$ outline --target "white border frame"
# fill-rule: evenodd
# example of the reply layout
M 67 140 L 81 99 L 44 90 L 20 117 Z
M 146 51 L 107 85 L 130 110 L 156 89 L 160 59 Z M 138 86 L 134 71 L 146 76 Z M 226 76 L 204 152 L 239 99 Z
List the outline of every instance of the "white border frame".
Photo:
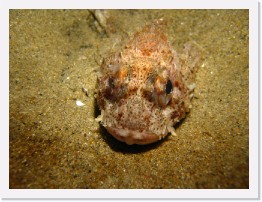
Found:
M 25 1 L 17 0 L 6 1 L 0 0 L 0 16 L 1 34 L 0 38 L 1 58 L 0 79 L 2 83 L 1 90 L 4 99 L 1 99 L 1 116 L 0 127 L 1 131 L 0 152 L 1 163 L 0 182 L 0 190 L 2 198 L 49 198 L 53 199 L 58 198 L 69 198 L 74 199 L 78 198 L 101 199 L 121 199 L 125 198 L 134 199 L 226 199 L 260 199 L 260 185 L 259 160 L 258 146 L 259 142 L 258 113 L 259 106 L 258 81 L 258 44 L 259 40 L 258 35 L 258 11 L 259 5 L 257 1 L 247 0 L 182 0 L 160 0 L 154 1 L 146 0 L 135 3 L 135 0 L 127 0 L 111 1 L 107 0 L 92 2 L 85 2 L 81 0 L 68 1 L 36 0 Z M 150 9 L 242 9 L 249 9 L 249 122 L 249 189 L 165 189 L 161 190 L 157 189 L 93 189 L 89 190 L 75 189 L 58 190 L 40 189 L 9 189 L 9 93 L 9 9 L 28 9 L 26 8 L 35 9 L 71 9 L 106 8 L 125 9 L 129 8 Z

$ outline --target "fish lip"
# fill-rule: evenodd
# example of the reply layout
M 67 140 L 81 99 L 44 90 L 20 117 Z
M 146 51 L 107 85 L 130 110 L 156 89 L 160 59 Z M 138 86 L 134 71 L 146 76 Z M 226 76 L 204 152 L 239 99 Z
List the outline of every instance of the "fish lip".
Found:
M 142 145 L 153 143 L 159 141 L 163 136 L 156 135 L 156 134 L 149 131 L 143 131 L 141 132 L 134 130 L 119 128 L 106 126 L 105 128 L 107 129 L 107 130 L 113 137 L 122 142 L 125 142 L 126 144 L 131 145 L 135 144 Z

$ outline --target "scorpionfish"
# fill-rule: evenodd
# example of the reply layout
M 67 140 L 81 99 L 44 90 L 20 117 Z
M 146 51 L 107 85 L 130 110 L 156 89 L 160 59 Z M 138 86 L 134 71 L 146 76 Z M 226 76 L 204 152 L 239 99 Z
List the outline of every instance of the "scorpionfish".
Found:
M 163 138 L 170 133 L 175 135 L 174 125 L 182 119 L 183 119 L 191 107 L 191 100 L 193 96 L 195 73 L 199 57 L 197 52 L 190 43 L 185 44 L 184 53 L 179 55 L 172 47 L 162 30 L 163 20 L 156 20 L 138 32 L 126 43 L 122 49 L 110 54 L 107 58 L 104 58 L 98 78 L 98 87 L 97 102 L 102 114 L 97 118 L 110 134 L 120 141 L 124 142 L 130 145 L 135 144 L 143 145 L 155 142 Z

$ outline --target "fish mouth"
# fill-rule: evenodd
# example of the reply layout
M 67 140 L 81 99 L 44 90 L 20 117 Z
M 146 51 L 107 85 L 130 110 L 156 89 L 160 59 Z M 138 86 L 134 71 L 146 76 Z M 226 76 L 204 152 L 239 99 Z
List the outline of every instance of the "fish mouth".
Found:
M 153 143 L 163 138 L 165 136 L 160 136 L 153 133 L 149 131 L 142 131 L 142 132 L 134 130 L 120 128 L 110 127 L 107 126 L 105 127 L 110 134 L 118 140 L 122 142 L 124 142 L 129 145 L 137 144 L 139 145 L 143 145 Z

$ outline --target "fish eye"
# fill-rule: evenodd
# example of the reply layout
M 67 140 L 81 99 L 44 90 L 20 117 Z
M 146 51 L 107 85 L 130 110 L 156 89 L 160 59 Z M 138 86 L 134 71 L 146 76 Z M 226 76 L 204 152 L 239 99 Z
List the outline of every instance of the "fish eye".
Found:
M 115 87 L 114 82 L 114 81 L 110 76 L 108 80 L 109 87 L 114 88 Z
M 166 94 L 170 94 L 171 92 L 173 87 L 171 82 L 169 79 L 166 84 Z

